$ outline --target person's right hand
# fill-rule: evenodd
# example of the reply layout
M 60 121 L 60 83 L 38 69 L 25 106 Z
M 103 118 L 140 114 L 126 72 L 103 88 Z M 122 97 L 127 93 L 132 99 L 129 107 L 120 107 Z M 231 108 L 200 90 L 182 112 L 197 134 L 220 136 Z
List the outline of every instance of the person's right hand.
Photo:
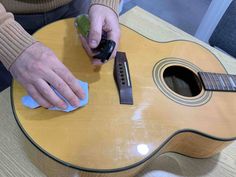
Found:
M 36 102 L 42 106 L 46 108 L 50 107 L 55 106 L 59 108 L 66 109 L 67 105 L 63 100 L 59 98 L 51 88 L 50 85 L 54 87 L 58 92 L 68 100 L 71 105 L 75 106 L 79 106 L 79 99 L 77 98 L 84 99 L 85 95 L 77 80 L 73 75 L 58 59 L 55 55 L 52 50 L 42 44 L 43 43 L 36 42 L 24 51 L 16 60 L 10 67 L 10 71 L 14 78 L 19 81 Z

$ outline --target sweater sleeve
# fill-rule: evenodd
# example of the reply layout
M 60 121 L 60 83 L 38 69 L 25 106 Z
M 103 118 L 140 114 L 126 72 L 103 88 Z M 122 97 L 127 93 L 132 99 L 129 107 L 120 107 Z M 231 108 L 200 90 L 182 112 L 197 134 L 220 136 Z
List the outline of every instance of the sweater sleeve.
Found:
M 120 0 L 91 0 L 90 8 L 92 5 L 98 4 L 106 6 L 112 9 L 117 15 L 118 17 L 119 15 L 119 6 Z
M 35 39 L 22 28 L 21 25 L 14 20 L 13 14 L 6 12 L 6 11 L 2 4 L 0 2 L 0 60 L 4 65 L 7 69 L 9 69 L 11 65 L 22 52 L 31 45 L 35 42 Z

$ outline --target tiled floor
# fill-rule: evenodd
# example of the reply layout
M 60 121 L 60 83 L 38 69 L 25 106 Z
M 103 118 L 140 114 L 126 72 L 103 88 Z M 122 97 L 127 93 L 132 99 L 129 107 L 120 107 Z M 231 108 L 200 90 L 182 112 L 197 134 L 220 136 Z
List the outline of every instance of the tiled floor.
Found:
M 124 5 L 122 13 L 126 12 L 127 11 L 136 5 L 158 16 L 172 24 L 189 33 L 190 34 L 194 35 L 201 20 L 209 5 L 211 1 L 212 0 L 125 0 L 128 2 L 124 4 Z

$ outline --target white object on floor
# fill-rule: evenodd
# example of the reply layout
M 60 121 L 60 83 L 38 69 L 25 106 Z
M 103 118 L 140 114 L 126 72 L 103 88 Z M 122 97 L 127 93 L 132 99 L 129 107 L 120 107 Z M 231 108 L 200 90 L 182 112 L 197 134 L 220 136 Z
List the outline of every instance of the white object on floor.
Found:
M 149 172 L 142 177 L 180 177 L 171 173 L 159 170 L 156 170 L 154 171 Z

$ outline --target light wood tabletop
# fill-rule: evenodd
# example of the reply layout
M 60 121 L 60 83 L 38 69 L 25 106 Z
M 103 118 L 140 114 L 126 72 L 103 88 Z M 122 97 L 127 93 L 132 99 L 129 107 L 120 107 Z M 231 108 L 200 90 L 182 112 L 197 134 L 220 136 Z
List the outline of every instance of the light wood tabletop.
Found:
M 195 159 L 172 153 L 167 153 L 157 158 L 145 169 L 143 173 L 139 174 L 138 177 L 155 177 L 190 176 L 213 177 L 236 177 L 236 142 L 230 145 L 219 154 L 209 159 Z M 0 94 L 0 169 L 0 176 L 23 176 L 42 177 L 46 176 L 43 171 L 40 171 L 38 167 L 33 163 L 27 152 L 26 146 L 27 140 L 19 128 L 14 118 L 10 101 L 10 89 L 7 89 Z M 193 41 L 199 43 L 213 52 L 218 58 L 230 74 L 236 74 L 236 60 L 225 54 L 211 47 L 188 34 L 169 24 L 141 9 L 141 8 L 136 7 L 120 17 L 120 22 L 147 37 L 161 42 L 165 42 L 173 40 L 182 39 Z

